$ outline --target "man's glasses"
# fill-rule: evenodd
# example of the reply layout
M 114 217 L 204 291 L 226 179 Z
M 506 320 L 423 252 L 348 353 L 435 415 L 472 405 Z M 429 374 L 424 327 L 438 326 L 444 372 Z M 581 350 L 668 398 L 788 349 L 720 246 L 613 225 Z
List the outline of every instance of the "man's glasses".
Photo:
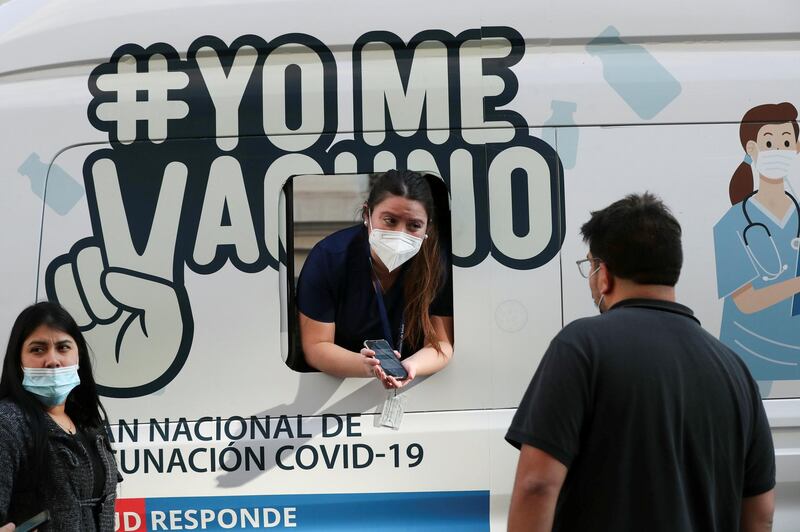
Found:
M 586 258 L 581 260 L 577 260 L 576 264 L 580 273 L 582 277 L 588 279 L 591 274 L 595 272 L 594 266 L 595 262 L 602 262 L 602 259 L 593 257 L 594 258 Z

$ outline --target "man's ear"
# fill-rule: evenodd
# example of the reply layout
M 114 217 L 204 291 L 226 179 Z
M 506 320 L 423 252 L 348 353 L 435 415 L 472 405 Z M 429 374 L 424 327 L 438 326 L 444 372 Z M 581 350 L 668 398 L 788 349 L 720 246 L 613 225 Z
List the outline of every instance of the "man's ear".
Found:
M 609 293 L 613 290 L 615 281 L 613 276 L 607 267 L 606 262 L 600 262 L 599 268 L 600 268 L 597 274 L 598 276 L 598 289 L 599 293 L 604 295 Z

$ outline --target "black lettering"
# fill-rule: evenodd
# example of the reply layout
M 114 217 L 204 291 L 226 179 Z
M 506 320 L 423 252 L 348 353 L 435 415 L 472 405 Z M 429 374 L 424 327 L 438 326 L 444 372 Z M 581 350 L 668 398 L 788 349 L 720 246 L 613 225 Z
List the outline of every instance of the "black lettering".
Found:
M 279 448 L 276 453 L 276 464 L 280 469 L 285 470 L 293 470 L 295 466 L 289 465 L 285 465 L 283 462 L 283 453 L 288 450 L 290 451 L 294 449 L 294 447 L 290 445 L 286 445 Z
M 192 441 L 192 435 L 191 430 L 187 421 L 185 417 L 181 417 L 176 423 L 176 427 L 172 435 L 171 441 L 176 441 L 180 437 L 184 437 L 191 441 Z
M 322 417 L 322 437 L 334 437 L 341 433 L 343 429 L 343 423 L 342 418 L 335 414 L 324 414 Z M 333 428 L 329 428 L 329 422 L 335 423 L 337 427 Z
M 340 450 L 340 444 L 333 445 L 333 451 L 331 455 L 329 455 L 327 450 L 329 446 L 323 445 L 321 447 L 321 453 L 325 464 L 328 469 L 333 469 L 336 462 L 337 456 Z
M 356 430 L 360 428 L 360 414 L 347 414 L 347 437 L 359 437 L 362 435 L 360 431 Z
M 353 468 L 358 469 L 365 468 L 372 464 L 374 457 L 374 453 L 371 447 L 365 444 L 358 443 L 353 445 Z M 366 461 L 362 461 L 361 462 L 359 452 L 363 450 L 366 454 Z
M 118 454 L 121 460 L 119 460 L 121 469 L 124 474 L 132 474 L 137 472 L 139 468 L 139 449 L 132 449 L 126 450 L 122 449 L 124 450 L 120 450 Z M 133 455 L 133 465 L 131 466 L 127 465 L 127 458 L 131 455 Z
M 122 419 L 119 420 L 118 428 L 119 440 L 120 443 L 124 441 L 124 434 L 128 434 L 129 441 L 134 442 L 138 442 L 138 419 L 134 417 L 132 428 L 129 423 Z
M 167 473 L 172 473 L 175 468 L 179 468 L 181 472 L 186 473 L 187 471 L 185 463 L 180 448 L 174 448 L 172 451 L 168 467 L 167 468 Z
M 154 442 L 156 431 L 160 436 L 161 440 L 165 442 L 170 440 L 168 437 L 169 433 L 169 419 L 165 417 L 163 428 L 159 423 L 159 421 L 154 418 L 150 418 L 150 440 Z
M 290 440 L 294 438 L 290 422 L 287 415 L 280 415 L 278 423 L 273 437 L 278 438 L 281 433 L 285 433 Z
M 200 441 L 212 441 L 213 438 L 210 436 L 204 436 L 201 431 L 201 426 L 206 423 L 213 422 L 213 418 L 206 416 L 199 419 L 194 426 L 194 434 L 196 439 Z
M 261 438 L 266 439 L 270 439 L 270 416 L 264 416 L 263 425 L 261 421 L 257 416 L 250 416 L 250 438 L 254 440 L 256 439 L 256 429 L 258 429 Z
M 316 448 L 310 445 L 303 445 L 298 448 L 295 454 L 295 460 L 297 464 L 301 469 L 308 470 L 313 469 L 317 465 L 319 458 Z M 306 450 L 309 452 L 305 454 L 311 454 L 311 459 L 310 463 L 306 463 L 303 459 L 303 454 Z
M 258 446 L 258 454 L 256 454 L 256 450 L 250 447 L 245 447 L 245 470 L 249 472 L 252 468 L 251 464 L 254 464 L 256 470 L 265 471 L 265 451 L 264 447 Z
M 154 454 L 152 449 L 144 449 L 144 472 L 147 473 L 151 472 L 151 466 L 153 471 L 154 472 L 163 473 L 163 449 L 157 449 L 157 454 Z
M 195 458 L 196 454 L 208 452 L 205 448 L 197 448 L 192 450 L 189 454 L 188 460 L 189 462 L 189 466 L 193 472 L 203 473 L 208 471 L 208 468 L 202 468 L 196 465 Z
M 311 438 L 313 435 L 310 433 L 304 433 L 302 424 L 303 422 L 303 416 L 299 414 L 296 416 L 297 420 L 297 437 L 300 438 Z
M 246 423 L 243 417 L 237 416 L 233 416 L 225 422 L 224 429 L 225 434 L 227 439 L 232 440 L 238 440 L 242 438 L 246 435 L 247 431 Z M 239 423 L 240 432 L 237 434 L 231 431 L 231 425 Z
M 237 470 L 241 466 L 242 458 L 240 452 L 235 446 L 234 448 L 232 442 L 228 447 L 224 448 L 219 454 L 219 460 L 220 466 L 224 471 L 229 472 Z M 228 457 L 232 455 L 235 461 L 233 465 L 228 464 Z

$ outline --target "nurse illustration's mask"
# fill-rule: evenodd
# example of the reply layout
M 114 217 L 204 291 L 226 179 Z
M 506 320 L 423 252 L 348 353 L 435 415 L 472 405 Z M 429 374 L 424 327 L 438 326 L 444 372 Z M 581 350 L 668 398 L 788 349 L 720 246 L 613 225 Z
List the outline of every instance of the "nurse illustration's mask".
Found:
M 797 155 L 797 152 L 786 150 L 768 150 L 759 152 L 754 162 L 754 167 L 759 174 L 771 179 L 782 179 L 786 177 Z
M 414 236 L 402 231 L 385 230 L 372 227 L 371 216 L 371 212 L 368 213 L 369 240 L 370 246 L 384 265 L 390 272 L 396 269 L 416 255 L 420 250 L 425 238 L 427 238 L 427 234 L 422 238 Z
M 759 175 L 771 179 L 785 179 L 797 157 L 797 140 L 791 123 L 784 124 L 765 124 L 759 131 L 757 141 L 747 141 L 746 150 L 751 161 L 754 176 L 754 182 L 758 182 Z

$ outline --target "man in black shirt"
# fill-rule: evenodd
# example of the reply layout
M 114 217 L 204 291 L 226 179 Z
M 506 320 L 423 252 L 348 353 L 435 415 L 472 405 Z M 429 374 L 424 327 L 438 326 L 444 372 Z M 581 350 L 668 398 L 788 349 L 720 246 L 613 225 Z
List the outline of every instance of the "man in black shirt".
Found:
M 690 309 L 675 302 L 675 286 L 682 266 L 681 227 L 661 201 L 649 194 L 629 196 L 592 215 L 581 231 L 590 251 L 579 264 L 601 316 L 577 320 L 564 328 L 552 341 L 509 428 L 506 439 L 521 450 L 510 509 L 509 530 L 608 531 L 770 531 L 774 506 L 775 465 L 772 439 L 758 389 L 742 360 L 702 328 Z

